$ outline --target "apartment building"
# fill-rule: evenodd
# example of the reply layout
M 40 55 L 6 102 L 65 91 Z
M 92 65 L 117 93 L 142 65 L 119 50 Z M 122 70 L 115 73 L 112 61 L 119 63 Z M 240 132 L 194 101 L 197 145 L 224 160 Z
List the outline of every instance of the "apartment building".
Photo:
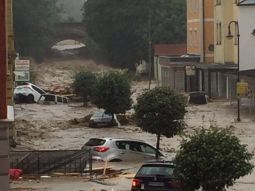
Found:
M 187 0 L 187 52 L 188 54 L 192 54 L 200 56 L 200 62 L 205 63 L 213 63 L 214 61 L 214 4 L 212 0 Z
M 187 7 L 187 49 L 187 53 L 178 57 L 169 56 L 167 55 L 159 57 L 158 62 L 159 68 L 161 68 L 157 70 L 161 73 L 156 76 L 161 76 L 159 85 L 168 86 L 178 91 L 192 92 L 193 91 L 204 91 L 208 92 L 210 88 L 208 82 L 208 77 L 209 69 L 214 62 L 214 2 L 211 0 L 186 0 Z
M 205 91 L 211 98 L 236 99 L 236 87 L 238 68 L 238 55 L 237 26 L 234 21 L 238 21 L 240 32 L 240 70 L 250 70 L 254 68 L 253 74 L 255 70 L 254 64 L 255 56 L 254 48 L 255 42 L 255 24 L 253 19 L 255 15 L 254 4 L 254 0 L 187 0 L 187 55 L 176 58 L 164 56 L 158 57 L 158 70 L 160 78 L 160 85 L 168 86 L 177 90 L 189 92 L 194 91 Z M 229 26 L 234 37 L 231 39 L 226 38 Z
M 246 57 L 250 49 L 246 46 L 247 40 L 244 39 L 248 37 L 251 41 L 249 44 L 253 42 L 251 37 L 252 29 L 250 29 L 249 35 L 245 32 L 249 27 L 245 25 L 251 25 L 254 19 L 252 19 L 253 12 L 251 11 L 249 16 L 244 16 L 249 12 L 245 12 L 249 9 L 242 11 L 242 16 L 240 13 L 240 4 L 244 3 L 247 0 L 215 0 L 215 19 L 214 32 L 215 40 L 214 38 L 215 49 L 214 60 L 216 64 L 222 65 L 226 68 L 232 67 L 233 70 L 228 70 L 212 73 L 213 78 L 218 79 L 211 85 L 217 90 L 214 96 L 229 99 L 236 99 L 236 87 L 238 68 L 238 56 L 242 58 L 239 63 L 240 65 L 240 71 L 248 63 L 246 62 L 251 62 L 251 56 Z M 240 32 L 240 50 L 241 54 L 238 55 L 238 38 L 237 36 L 239 30 Z M 229 31 L 233 35 L 232 39 L 227 38 Z M 240 20 L 241 16 L 243 18 Z
M 226 37 L 228 33 L 228 26 L 231 21 L 237 21 L 237 12 L 238 8 L 237 6 L 238 0 L 215 0 L 215 27 L 214 34 L 215 38 L 214 42 L 215 46 L 215 50 L 214 59 L 215 63 L 222 64 L 237 64 L 237 37 L 231 40 L 227 39 Z M 235 33 L 238 30 L 234 27 L 236 27 L 233 23 L 231 26 L 231 31 L 233 31 L 233 35 L 236 36 Z

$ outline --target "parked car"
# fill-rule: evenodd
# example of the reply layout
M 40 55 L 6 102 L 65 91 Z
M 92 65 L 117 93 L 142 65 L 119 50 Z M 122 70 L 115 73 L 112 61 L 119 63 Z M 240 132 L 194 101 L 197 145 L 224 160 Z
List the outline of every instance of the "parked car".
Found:
M 103 127 L 118 126 L 116 115 L 114 113 L 114 118 L 112 121 L 112 116 L 109 114 L 107 114 L 103 111 L 98 111 L 94 113 L 91 117 L 89 121 L 89 127 Z
M 146 163 L 141 166 L 137 173 L 132 181 L 132 184 L 131 191 L 141 191 L 139 190 L 148 191 L 182 191 L 182 186 L 181 181 L 175 178 L 173 173 L 174 171 L 174 165 L 170 162 L 159 162 L 155 161 L 157 162 Z
M 44 90 L 37 86 L 31 83 L 25 83 L 24 85 L 20 85 L 15 88 L 14 91 L 14 101 L 17 103 L 22 102 L 26 102 L 30 103 L 37 102 L 42 94 L 46 94 L 46 92 Z
M 111 162 L 128 161 L 146 161 L 153 160 L 155 159 L 155 155 L 157 151 L 156 148 L 145 142 L 140 140 L 125 139 L 117 138 L 92 138 L 81 148 L 84 149 L 91 149 L 93 158 Z M 160 151 L 159 153 L 160 157 L 164 157 L 164 156 Z
M 203 104 L 207 104 L 209 99 L 206 93 L 201 91 L 196 91 L 198 92 L 190 92 L 188 98 L 188 103 L 191 104 L 196 104 L 200 105 Z

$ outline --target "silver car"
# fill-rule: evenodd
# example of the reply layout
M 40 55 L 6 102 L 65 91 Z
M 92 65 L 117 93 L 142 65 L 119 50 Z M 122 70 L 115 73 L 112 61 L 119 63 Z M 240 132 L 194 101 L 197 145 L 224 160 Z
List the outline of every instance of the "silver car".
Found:
M 92 154 L 94 159 L 98 159 L 106 161 L 114 162 L 125 161 L 144 161 L 153 160 L 155 159 L 155 155 L 157 151 L 156 148 L 143 141 L 139 140 L 126 139 L 116 138 L 92 138 L 81 148 L 84 149 L 90 149 L 92 150 Z M 159 152 L 159 156 L 163 158 L 163 154 Z

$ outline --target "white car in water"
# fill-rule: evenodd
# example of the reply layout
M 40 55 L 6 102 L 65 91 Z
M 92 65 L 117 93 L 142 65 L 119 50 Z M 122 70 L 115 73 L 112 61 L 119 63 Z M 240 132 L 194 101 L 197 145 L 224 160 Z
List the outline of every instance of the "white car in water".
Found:
M 38 102 L 39 98 L 44 94 L 47 94 L 44 90 L 37 86 L 31 83 L 27 82 L 23 85 L 20 85 L 15 88 L 14 93 L 14 100 L 16 103 L 23 102 L 33 103 L 34 102 Z
M 81 148 L 84 149 L 91 149 L 92 155 L 94 159 L 97 159 L 111 162 L 128 161 L 147 161 L 154 160 L 156 155 L 157 149 L 149 144 L 141 140 L 126 139 L 118 138 L 92 138 Z M 164 156 L 160 151 L 159 154 L 160 158 L 164 158 Z
M 94 113 L 91 117 L 89 121 L 89 127 L 95 128 L 93 127 L 109 127 L 118 126 L 118 121 L 116 115 L 114 114 L 112 118 L 112 115 L 108 114 L 101 110 L 102 111 L 98 111 Z

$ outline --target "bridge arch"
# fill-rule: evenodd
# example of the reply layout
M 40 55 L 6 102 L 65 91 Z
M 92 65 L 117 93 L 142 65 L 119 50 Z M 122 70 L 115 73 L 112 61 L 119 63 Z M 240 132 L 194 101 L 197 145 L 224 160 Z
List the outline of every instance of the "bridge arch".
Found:
M 80 42 L 84 44 L 86 44 L 87 35 L 86 32 L 85 28 L 83 23 L 57 23 L 55 27 L 55 34 L 53 42 L 51 44 L 52 46 L 57 43 L 64 40 L 69 39 L 71 39 Z

